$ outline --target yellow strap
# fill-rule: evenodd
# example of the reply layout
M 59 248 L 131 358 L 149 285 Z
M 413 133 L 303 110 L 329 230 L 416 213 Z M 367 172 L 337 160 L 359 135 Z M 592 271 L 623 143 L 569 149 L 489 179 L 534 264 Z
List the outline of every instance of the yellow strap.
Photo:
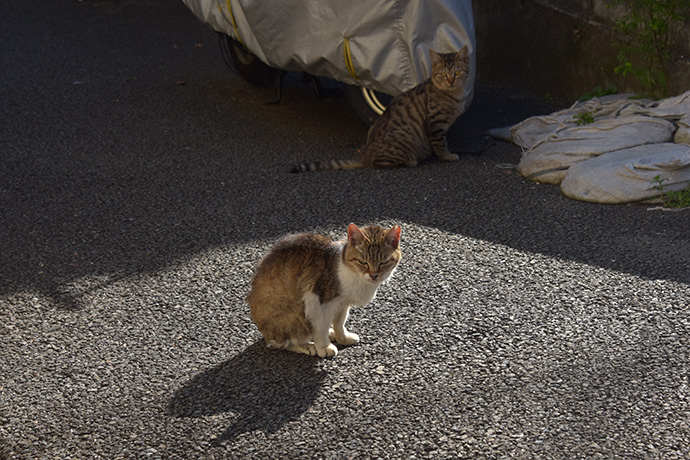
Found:
M 350 50 L 349 38 L 345 36 L 344 41 L 343 50 L 345 61 L 346 67 L 348 71 L 354 79 L 359 80 L 360 78 L 355 71 Z
M 225 1 L 230 17 L 237 39 L 242 45 L 246 46 L 239 34 L 238 28 L 233 14 L 231 5 L 230 0 L 225 0 Z M 221 9 L 220 5 L 218 5 L 218 8 Z

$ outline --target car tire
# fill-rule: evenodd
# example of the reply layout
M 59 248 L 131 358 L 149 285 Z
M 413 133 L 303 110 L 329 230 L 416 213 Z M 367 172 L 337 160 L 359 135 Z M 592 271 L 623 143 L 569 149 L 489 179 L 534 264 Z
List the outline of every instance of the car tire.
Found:
M 385 110 L 387 106 L 394 97 L 387 94 L 362 87 L 351 85 L 345 85 L 344 91 L 348 101 L 353 110 L 360 120 L 369 126 L 373 125 Z
M 223 48 L 223 53 L 228 55 L 234 68 L 241 77 L 253 84 L 262 87 L 267 87 L 274 86 L 276 77 L 278 70 L 267 65 L 263 62 L 243 45 L 229 36 L 225 36 L 225 43 L 222 44 Z

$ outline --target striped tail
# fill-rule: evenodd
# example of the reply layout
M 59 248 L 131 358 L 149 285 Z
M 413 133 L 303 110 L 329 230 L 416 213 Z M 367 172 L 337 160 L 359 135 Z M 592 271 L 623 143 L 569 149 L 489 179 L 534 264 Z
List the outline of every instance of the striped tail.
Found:
M 329 161 L 325 161 L 309 162 L 296 165 L 291 168 L 291 173 L 296 173 L 327 170 L 336 170 L 353 169 L 365 167 L 363 163 L 357 160 L 331 160 Z

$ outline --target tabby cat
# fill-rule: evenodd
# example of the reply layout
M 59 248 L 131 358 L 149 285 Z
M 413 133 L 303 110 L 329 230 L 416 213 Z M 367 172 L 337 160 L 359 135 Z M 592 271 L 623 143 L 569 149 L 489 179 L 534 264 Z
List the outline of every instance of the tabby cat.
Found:
M 391 168 L 402 166 L 414 167 L 434 151 L 443 161 L 458 161 L 458 156 L 448 151 L 446 136 L 447 130 L 458 117 L 463 107 L 464 88 L 469 72 L 469 53 L 466 45 L 457 53 L 439 54 L 429 49 L 432 66 L 431 78 L 394 98 L 381 116 L 369 130 L 366 143 L 359 149 L 359 157 L 355 160 L 338 160 L 304 163 L 293 167 L 291 171 L 295 173 L 318 170 L 351 169 L 364 167 Z
M 347 238 L 337 242 L 327 237 L 313 234 L 301 234 L 288 236 L 278 241 L 259 264 L 251 283 L 251 288 L 247 298 L 251 312 L 251 317 L 270 348 L 281 349 L 328 358 L 337 354 L 338 350 L 330 341 L 334 340 L 343 345 L 352 345 L 359 341 L 358 335 L 350 332 L 344 327 L 351 306 L 362 306 L 371 302 L 381 284 L 389 278 L 401 259 L 400 241 L 401 227 L 395 226 L 388 230 L 378 226 L 367 226 L 360 229 L 352 222 L 348 228 Z

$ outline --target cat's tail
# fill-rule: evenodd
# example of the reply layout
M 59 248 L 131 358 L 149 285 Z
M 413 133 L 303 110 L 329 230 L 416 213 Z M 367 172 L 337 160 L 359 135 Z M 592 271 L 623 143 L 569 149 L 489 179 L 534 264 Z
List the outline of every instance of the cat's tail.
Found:
M 293 173 L 328 170 L 340 170 L 361 168 L 367 166 L 359 160 L 331 160 L 329 161 L 321 161 L 301 163 L 292 167 L 290 171 Z

